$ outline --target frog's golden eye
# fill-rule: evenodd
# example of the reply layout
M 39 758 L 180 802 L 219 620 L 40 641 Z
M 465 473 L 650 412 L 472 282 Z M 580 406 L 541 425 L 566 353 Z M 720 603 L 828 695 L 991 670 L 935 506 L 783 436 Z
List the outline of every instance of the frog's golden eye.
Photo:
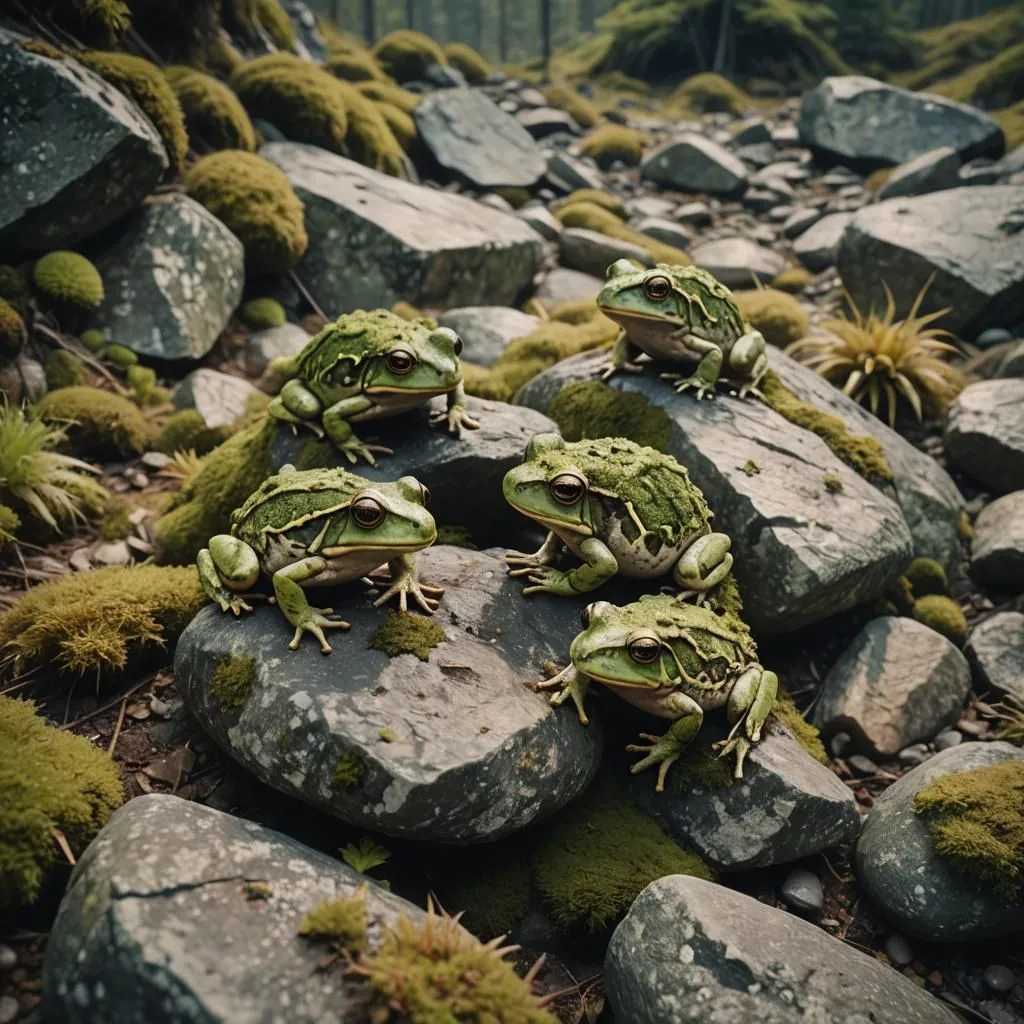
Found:
M 380 525 L 384 520 L 387 513 L 385 508 L 374 498 L 367 496 L 363 496 L 356 499 L 351 506 L 351 515 L 356 524 L 365 529 L 371 529 Z
M 644 283 L 643 287 L 645 295 L 650 299 L 654 301 L 659 301 L 664 299 L 671 293 L 671 284 L 667 277 L 658 275 L 648 278 Z
M 387 354 L 386 360 L 389 370 L 397 375 L 404 375 L 409 373 L 415 368 L 417 361 L 415 356 L 409 352 L 403 349 L 398 348 L 391 351 Z
M 560 474 L 552 479 L 549 485 L 549 489 L 552 496 L 558 503 L 569 506 L 577 503 L 582 497 L 586 490 L 586 481 L 576 473 L 567 472 Z
M 630 642 L 628 648 L 630 656 L 635 662 L 645 665 L 653 663 L 659 656 L 661 648 L 660 640 L 652 636 L 642 636 L 634 639 Z

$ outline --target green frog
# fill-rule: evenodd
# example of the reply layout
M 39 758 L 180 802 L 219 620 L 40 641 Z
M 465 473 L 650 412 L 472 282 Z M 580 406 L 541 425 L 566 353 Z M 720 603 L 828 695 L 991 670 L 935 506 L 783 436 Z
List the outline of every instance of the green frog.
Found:
M 378 606 L 397 595 L 402 612 L 406 610 L 409 594 L 429 614 L 435 610 L 444 589 L 419 583 L 414 553 L 430 546 L 437 537 L 435 521 L 426 506 L 430 496 L 424 486 L 411 475 L 392 482 L 374 483 L 340 468 L 299 471 L 287 465 L 267 480 L 232 514 L 230 534 L 215 535 L 196 558 L 200 581 L 205 593 L 227 613 L 253 610 L 241 595 L 254 587 L 262 571 L 270 576 L 278 606 L 295 631 L 288 648 L 296 650 L 305 631 L 317 639 L 324 654 L 332 652 L 323 630 L 350 628 L 347 622 L 330 618 L 334 609 L 311 607 L 303 588 L 331 585 L 367 577 L 386 562 L 392 585 L 373 603 Z
M 706 607 L 682 603 L 664 594 L 645 596 L 622 608 L 603 601 L 589 605 L 583 612 L 584 629 L 570 645 L 571 664 L 551 679 L 531 686 L 535 689 L 555 691 L 549 701 L 556 706 L 572 698 L 582 724 L 589 723 L 583 704 L 591 679 L 600 683 L 641 709 L 674 722 L 663 736 L 640 734 L 647 744 L 631 744 L 625 749 L 646 755 L 630 769 L 634 775 L 658 764 L 657 791 L 663 791 L 667 772 L 697 735 L 705 712 L 725 706 L 731 727 L 728 738 L 715 745 L 720 757 L 735 753 L 735 778 L 743 778 L 743 762 L 752 744 L 756 744 L 777 696 L 778 682 L 776 674 L 763 668 L 757 661 L 756 646 L 744 623 L 734 615 L 718 615 Z
M 619 259 L 608 268 L 607 279 L 596 300 L 601 311 L 623 328 L 601 373 L 605 380 L 617 371 L 642 372 L 635 360 L 641 351 L 656 360 L 672 362 L 694 359 L 700 360 L 693 374 L 662 373 L 662 379 L 674 382 L 677 393 L 693 388 L 698 398 L 713 398 L 720 376 L 737 385 L 740 398 L 755 391 L 769 368 L 765 339 L 743 316 L 728 289 L 702 267 L 660 264 L 651 269 L 638 269 L 627 259 Z
M 395 416 L 439 395 L 447 395 L 447 409 L 431 413 L 432 424 L 445 424 L 449 432 L 460 437 L 462 429 L 477 429 L 480 424 L 467 413 L 460 358 L 463 345 L 456 333 L 426 318 L 408 321 L 386 310 L 356 311 L 341 316 L 313 336 L 299 354 L 274 360 L 268 374 L 275 382 L 285 381 L 269 407 L 269 414 L 293 427 L 306 426 L 319 437 L 325 433 L 352 464 L 361 458 L 376 466 L 375 453 L 392 454 L 389 448 L 364 444 L 355 434 L 350 424 Z
M 567 596 L 591 591 L 618 573 L 629 577 L 652 578 L 671 573 L 684 598 L 697 595 L 698 601 L 729 574 L 733 561 L 729 536 L 711 531 L 712 514 L 699 488 L 691 482 L 686 469 L 670 456 L 625 439 L 611 438 L 567 442 L 555 434 L 540 434 L 528 442 L 523 463 L 509 471 L 503 479 L 503 492 L 508 504 L 550 530 L 541 548 L 533 554 L 512 551 L 505 557 L 512 576 L 527 576 L 526 595 L 543 592 Z M 564 573 L 553 566 L 564 543 L 584 564 Z

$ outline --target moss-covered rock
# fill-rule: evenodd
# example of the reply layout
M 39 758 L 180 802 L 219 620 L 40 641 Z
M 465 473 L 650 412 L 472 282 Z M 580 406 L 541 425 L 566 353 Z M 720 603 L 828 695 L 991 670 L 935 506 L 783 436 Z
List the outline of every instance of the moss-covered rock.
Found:
M 0 551 L 15 539 L 16 533 L 21 523 L 20 517 L 15 510 L 4 504 L 0 504 Z
M 811 272 L 802 267 L 789 267 L 777 274 L 771 283 L 771 288 L 784 292 L 795 294 L 801 294 L 812 280 Z
M 583 155 L 591 157 L 602 170 L 606 170 L 619 161 L 627 167 L 638 166 L 643 156 L 644 142 L 643 137 L 634 129 L 622 125 L 608 124 L 594 130 L 582 140 L 579 149 Z
M 643 396 L 613 389 L 598 381 L 577 381 L 568 384 L 555 396 L 547 413 L 558 425 L 564 438 L 570 441 L 607 437 L 623 437 L 664 452 L 670 440 L 672 428 L 671 420 L 662 408 L 650 405 Z
M 626 220 L 627 212 L 625 206 L 621 198 L 609 192 L 603 190 L 590 188 L 582 188 L 573 192 L 552 206 L 555 211 L 579 202 L 590 203 L 609 211 L 622 220 Z
M 655 262 L 673 265 L 687 265 L 691 262 L 685 252 L 650 236 L 632 229 L 625 224 L 609 209 L 591 201 L 585 200 L 568 203 L 556 210 L 556 216 L 565 227 L 580 227 L 641 246 L 648 251 Z
M 195 409 L 186 409 L 175 413 L 166 420 L 149 446 L 152 450 L 167 454 L 192 451 L 201 456 L 205 455 L 227 439 L 228 433 L 224 427 L 213 428 L 207 427 L 202 415 Z
M 720 74 L 706 72 L 692 76 L 682 83 L 672 94 L 673 101 L 696 113 L 711 113 L 724 112 L 736 115 L 742 114 L 750 105 L 750 99 L 745 92 Z
M 27 333 L 24 321 L 18 310 L 4 299 L 0 297 L 0 355 L 9 356 L 13 355 L 20 351 L 27 339 Z
M 255 274 L 275 274 L 291 269 L 306 251 L 308 239 L 304 223 L 304 208 L 285 175 L 274 165 L 254 154 L 239 150 L 225 150 L 203 158 L 185 176 L 187 192 L 224 223 L 243 243 L 247 268 Z
M 152 435 L 151 426 L 133 402 L 119 395 L 88 386 L 73 386 L 49 392 L 38 404 L 38 413 L 43 420 L 66 426 L 70 447 L 79 455 L 98 458 L 116 458 L 140 454 L 146 447 Z
M 203 37 L 201 46 L 194 59 L 195 67 L 206 73 L 227 78 L 245 62 L 245 58 L 222 32 L 215 35 L 208 35 Z
M 829 759 L 818 728 L 807 720 L 796 706 L 790 694 L 784 690 L 780 689 L 771 715 L 785 726 L 805 751 L 822 764 L 828 764 Z
M 17 267 L 6 265 L 0 265 L 0 300 L 3 300 L 16 310 L 21 316 L 25 315 L 31 295 L 31 289 L 25 275 Z
M 916 598 L 937 594 L 949 595 L 949 584 L 945 570 L 941 564 L 934 559 L 923 557 L 918 557 L 913 560 L 903 574 Z
M 403 148 L 390 129 L 388 122 L 377 103 L 362 94 L 349 83 L 338 81 L 337 85 L 348 112 L 345 143 L 351 158 L 380 172 L 395 176 L 402 176 L 405 164 Z
M 439 45 L 429 37 L 421 33 L 406 29 L 401 29 L 390 32 L 377 42 L 372 51 L 373 55 L 388 76 L 399 83 L 422 79 L 430 65 L 446 63 L 445 54 Z
M 588 99 L 582 95 L 569 83 L 561 82 L 554 82 L 544 88 L 544 96 L 549 104 L 568 113 L 581 128 L 588 129 L 595 127 L 600 122 L 600 114 L 596 106 Z
M 277 0 L 225 0 L 221 5 L 222 14 L 228 25 L 249 41 L 258 44 L 263 43 L 263 37 L 267 37 L 281 50 L 294 51 L 296 47 L 296 32 L 285 10 Z
M 364 50 L 348 50 L 329 54 L 323 66 L 336 77 L 352 83 L 366 81 L 388 82 L 388 78 L 373 55 Z
M 141 407 L 148 407 L 166 404 L 170 399 L 170 391 L 158 384 L 156 372 L 151 368 L 137 364 L 128 368 L 126 372 L 126 383 L 132 388 L 134 401 Z
M 87 371 L 84 363 L 70 351 L 63 349 L 55 349 L 47 358 L 45 365 L 45 372 L 47 387 L 51 391 L 63 388 L 80 386 L 86 383 L 87 377 Z
M 129 4 L 123 0 L 37 0 L 33 7 L 46 12 L 57 24 L 70 31 L 78 38 L 91 43 L 103 43 L 114 42 L 131 26 L 132 14 Z
M 0 909 L 32 903 L 38 895 L 47 875 L 61 855 L 53 831 L 59 829 L 74 854 L 80 854 L 125 798 L 116 763 L 88 740 L 47 724 L 30 702 L 0 696 L 0 817 Z
M 547 319 L 572 324 L 578 324 L 585 323 L 600 315 L 596 303 L 596 298 L 567 300 L 557 304 L 548 311 L 541 305 L 540 309 L 545 313 Z
M 244 707 L 249 698 L 256 675 L 255 660 L 249 655 L 232 655 L 217 666 L 210 678 L 209 687 L 210 694 L 216 699 L 222 708 L 231 711 L 237 711 Z
M 429 660 L 430 651 L 445 639 L 444 629 L 432 619 L 425 616 L 390 610 L 384 622 L 369 638 L 368 645 L 371 649 L 382 651 L 391 658 L 404 654 L 412 654 L 424 662 Z
M 479 86 L 485 83 L 492 70 L 490 64 L 474 49 L 466 43 L 458 42 L 452 42 L 445 45 L 443 52 L 447 62 L 461 72 L 470 85 Z
M 382 101 L 375 101 L 375 105 L 397 141 L 404 151 L 409 152 L 418 140 L 418 129 L 411 115 L 391 103 Z
M 98 308 L 104 300 L 104 289 L 101 275 L 91 261 L 77 253 L 66 251 L 53 251 L 38 260 L 33 269 L 33 282 L 42 303 L 73 310 L 92 311 Z
M 1007 150 L 1011 151 L 1024 143 L 1024 99 L 1017 103 L 1005 108 L 991 112 L 991 116 L 995 119 L 1003 131 L 1006 138 Z
M 238 314 L 243 323 L 252 330 L 262 330 L 280 326 L 286 322 L 286 311 L 279 301 L 270 297 L 261 297 L 247 301 L 239 310 Z
M 202 141 L 217 150 L 230 149 L 252 151 L 256 150 L 256 134 L 249 117 L 237 96 L 225 85 L 212 76 L 189 67 L 172 66 L 165 69 L 165 75 L 182 109 L 188 134 L 191 138 Z
M 765 288 L 753 290 L 733 292 L 733 296 L 741 312 L 752 325 L 761 332 L 767 342 L 778 347 L 783 347 L 806 336 L 810 325 L 809 315 L 799 301 L 789 294 L 774 288 Z
M 387 82 L 366 81 L 355 83 L 355 88 L 359 93 L 376 102 L 382 102 L 389 103 L 411 116 L 423 97 L 393 83 Z
M 365 889 L 360 889 L 354 896 L 326 901 L 309 912 L 300 924 L 299 934 L 305 937 L 327 940 L 351 954 L 361 953 L 366 943 L 366 914 Z
M 967 640 L 968 628 L 966 618 L 959 604 L 950 597 L 940 594 L 931 594 L 914 600 L 912 615 L 914 619 L 944 636 L 958 647 L 962 647 Z

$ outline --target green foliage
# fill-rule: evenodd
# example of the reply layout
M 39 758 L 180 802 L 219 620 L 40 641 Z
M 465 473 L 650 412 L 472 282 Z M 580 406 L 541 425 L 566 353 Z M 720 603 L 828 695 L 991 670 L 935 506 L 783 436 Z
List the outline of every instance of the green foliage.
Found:
M 59 829 L 73 851 L 80 854 L 125 798 L 116 764 L 85 738 L 50 726 L 38 715 L 33 703 L 0 696 L 0 831 L 0 909 L 29 904 L 37 898 L 46 876 L 60 856 L 53 830 Z
M 222 11 L 227 23 L 238 31 L 244 38 L 253 43 L 260 44 L 266 36 L 281 50 L 294 51 L 296 44 L 296 32 L 286 12 L 277 0 L 223 0 Z
M 741 115 L 750 105 L 750 99 L 745 92 L 723 76 L 712 72 L 706 72 L 691 76 L 673 92 L 671 100 L 696 113 L 728 112 L 734 115 Z
M 1007 150 L 1010 151 L 1024 143 L 1024 100 L 1001 110 L 994 111 L 990 114 L 1003 130 L 1006 140 Z
M 14 541 L 16 532 L 21 524 L 21 520 L 15 510 L 4 504 L 0 504 L 0 552 L 8 544 Z
M 655 262 L 673 265 L 687 265 L 691 262 L 685 252 L 645 234 L 631 229 L 609 210 L 588 201 L 577 201 L 559 208 L 555 214 L 564 226 L 585 228 L 646 248 Z
M 967 620 L 959 604 L 951 598 L 940 594 L 931 594 L 915 600 L 912 613 L 914 619 L 946 637 L 951 642 L 961 648 L 966 641 L 968 632 Z
M 364 755 L 357 750 L 351 749 L 342 753 L 337 762 L 332 777 L 332 781 L 335 789 L 344 792 L 359 785 L 366 771 L 367 765 Z
M 422 98 L 420 95 L 409 91 L 389 82 L 385 83 L 373 81 L 355 83 L 356 90 L 365 97 L 379 103 L 388 103 L 398 108 L 408 115 L 412 115 Z
M 798 294 L 803 292 L 812 279 L 812 275 L 805 268 L 793 266 L 781 271 L 771 282 L 772 288 L 783 292 Z
M 255 131 L 249 117 L 237 96 L 225 85 L 213 77 L 193 68 L 182 66 L 169 66 L 164 73 L 182 109 L 188 134 L 191 138 L 200 140 L 217 150 L 232 149 L 252 152 L 257 148 Z
M 144 565 L 129 567 L 108 567 L 78 573 L 34 586 L 0 617 L 0 654 L 16 669 L 42 663 L 70 673 L 100 675 L 102 671 L 123 669 L 133 655 L 171 644 L 206 601 L 193 567 L 166 567 Z M 73 679 L 66 675 L 62 680 L 69 686 Z
M 762 288 L 753 290 L 733 292 L 733 296 L 739 309 L 754 328 L 761 332 L 767 342 L 778 347 L 784 347 L 805 337 L 810 325 L 809 315 L 796 298 L 774 288 Z
M 571 84 L 563 82 L 554 82 L 544 88 L 544 95 L 547 101 L 551 106 L 569 113 L 581 128 L 588 129 L 595 127 L 600 120 L 600 114 L 596 106 L 588 99 L 579 93 Z
M 49 392 L 38 404 L 38 414 L 43 421 L 66 426 L 69 445 L 81 455 L 103 458 L 115 458 L 142 453 L 152 436 L 151 426 L 133 402 L 119 395 L 88 386 L 74 386 Z
M 662 408 L 650 405 L 643 396 L 616 390 L 598 381 L 575 381 L 564 386 L 551 403 L 547 413 L 558 425 L 564 438 L 570 441 L 608 437 L 623 437 L 664 452 L 671 438 L 672 427 L 671 420 Z
M 923 557 L 918 557 L 913 560 L 904 572 L 904 576 L 908 581 L 915 596 L 920 597 L 936 594 L 949 594 L 949 586 L 947 577 L 944 567 L 934 559 Z
M 444 46 L 444 55 L 448 63 L 462 73 L 470 85 L 478 86 L 484 84 L 491 72 L 491 66 L 478 52 L 466 43 L 458 42 L 450 42 Z
M 533 875 L 555 921 L 563 925 L 584 924 L 590 931 L 600 931 L 622 918 L 642 889 L 655 879 L 674 874 L 684 874 L 712 880 L 712 873 L 698 856 L 681 850 L 650 817 L 613 795 L 592 792 L 563 811 L 547 829 L 536 850 Z
M 531 885 L 531 871 L 528 859 L 523 856 L 521 850 L 508 850 L 496 853 L 493 848 L 482 852 L 477 867 L 468 872 L 460 871 L 456 880 L 443 891 L 443 902 L 450 910 L 461 914 L 461 922 L 475 935 L 486 940 L 506 935 L 526 914 L 529 904 Z
M 340 850 L 343 861 L 360 874 L 366 874 L 375 867 L 383 865 L 390 859 L 390 853 L 368 836 L 362 836 L 357 844 L 350 843 Z
M 1006 106 L 1024 99 L 1024 42 L 1019 42 L 1004 50 L 990 60 L 972 67 L 951 78 L 933 84 L 928 90 L 959 102 L 972 103 L 987 109 Z
M 437 43 L 426 35 L 407 29 L 400 29 L 389 33 L 377 42 L 372 51 L 373 55 L 387 75 L 399 83 L 422 79 L 430 65 L 446 63 L 445 54 Z
M 405 167 L 404 150 L 391 130 L 388 121 L 377 103 L 365 96 L 349 83 L 338 81 L 338 87 L 343 96 L 348 112 L 348 129 L 346 141 L 350 156 L 357 161 L 378 171 L 394 176 L 402 176 Z
M 413 654 L 420 660 L 425 662 L 429 660 L 430 651 L 445 639 L 444 629 L 431 619 L 424 616 L 391 610 L 385 620 L 369 638 L 368 647 L 385 653 L 390 657 L 406 654 Z
M 23 318 L 16 308 L 4 299 L 0 297 L 0 354 L 8 356 L 13 355 L 20 351 L 27 339 L 27 332 Z
M 4 300 L 22 316 L 25 315 L 31 295 L 29 284 L 24 275 L 18 268 L 7 265 L 0 265 L 0 299 Z
M 343 950 L 356 954 L 364 948 L 366 940 L 366 888 L 360 888 L 353 897 L 334 899 L 320 904 L 305 917 L 299 928 L 299 934 L 309 938 L 330 940 Z
M 45 363 L 45 372 L 47 388 L 51 390 L 82 385 L 87 381 L 87 371 L 84 363 L 70 351 L 63 349 L 56 349 L 51 352 Z
M 636 167 L 642 159 L 644 144 L 642 136 L 634 129 L 622 125 L 606 124 L 594 130 L 584 138 L 579 148 L 581 153 L 592 158 L 602 170 L 608 170 L 615 162 L 620 162 L 628 167 Z
M 144 407 L 166 404 L 170 399 L 170 392 L 165 388 L 158 385 L 155 371 L 151 368 L 140 365 L 133 365 L 128 368 L 126 374 L 126 382 L 133 390 L 133 396 L 137 406 Z
M 227 659 L 219 663 L 210 678 L 209 693 L 216 699 L 223 710 L 234 712 L 242 709 L 248 701 L 256 676 L 256 664 L 253 657 L 246 655 L 231 654 Z
M 126 539 L 133 531 L 133 525 L 130 518 L 131 509 L 126 503 L 111 497 L 103 511 L 98 523 L 99 530 L 104 540 L 111 541 Z
M 239 316 L 243 323 L 252 330 L 262 330 L 282 326 L 287 320 L 285 309 L 278 300 L 270 297 L 262 297 L 247 301 L 239 310 Z
M 185 183 L 188 193 L 218 218 L 237 236 L 244 246 L 247 268 L 255 274 L 275 274 L 291 269 L 306 251 L 308 239 L 304 223 L 304 208 L 284 173 L 275 166 L 257 155 L 240 150 L 225 150 L 203 158 L 187 172 Z
M 951 860 L 958 869 L 988 885 L 1000 898 L 1013 902 L 1021 899 L 1024 874 L 1024 760 L 1007 760 L 970 771 L 941 775 L 914 796 L 913 810 L 927 819 L 929 834 L 939 854 Z
M 789 693 L 780 688 L 772 712 L 773 717 L 785 726 L 805 751 L 822 764 L 828 764 L 828 755 L 820 737 L 819 729 L 807 721 L 796 706 Z
M 90 311 L 97 309 L 103 303 L 104 291 L 102 279 L 96 267 L 86 258 L 76 253 L 64 251 L 55 251 L 47 254 L 37 261 L 33 270 L 33 281 L 41 299 L 45 302 L 77 310 Z

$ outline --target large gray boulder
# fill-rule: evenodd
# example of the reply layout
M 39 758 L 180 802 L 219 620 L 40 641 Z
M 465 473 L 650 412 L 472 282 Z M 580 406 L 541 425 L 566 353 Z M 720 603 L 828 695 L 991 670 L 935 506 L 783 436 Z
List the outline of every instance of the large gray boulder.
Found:
M 839 245 L 843 235 L 852 218 L 851 213 L 833 213 L 816 220 L 809 228 L 797 236 L 793 243 L 794 253 L 804 266 L 813 273 L 820 273 L 834 265 Z
M 971 630 L 965 649 L 975 673 L 977 691 L 982 692 L 991 689 L 1008 694 L 1024 706 L 1024 614 L 1017 611 L 996 612 L 977 623 Z
M 987 505 L 978 516 L 974 525 L 974 537 L 972 542 L 970 571 L 972 578 L 982 585 L 1018 591 L 1024 590 L 1024 489 L 1003 496 Z
M 882 312 L 887 304 L 883 283 L 888 284 L 895 299 L 897 317 L 906 316 L 919 292 L 932 281 L 921 307 L 923 313 L 950 308 L 938 325 L 970 339 L 989 327 L 1013 323 L 1024 306 L 1024 246 L 1021 242 L 1024 225 L 1024 186 L 1003 185 L 954 188 L 922 196 L 892 199 L 860 209 L 843 233 L 836 257 L 841 280 L 860 310 Z
M 78 862 L 50 934 L 43 974 L 43 1016 L 49 1024 L 204 1024 L 219 1020 L 255 1024 L 324 1024 L 349 1020 L 355 1006 L 336 972 L 318 970 L 325 948 L 298 936 L 303 917 L 323 901 L 349 897 L 366 885 L 367 921 L 373 935 L 403 915 L 419 924 L 424 914 L 418 908 L 365 879 L 342 862 L 259 825 L 174 796 L 153 794 L 135 798 L 118 810 Z
M 609 266 L 617 260 L 623 258 L 632 260 L 643 266 L 652 266 L 655 262 L 650 253 L 644 246 L 632 242 L 614 238 L 596 231 L 580 228 L 566 228 L 559 237 L 559 258 L 564 266 L 595 276 L 603 275 Z
M 997 492 L 1024 490 L 1024 377 L 974 382 L 962 391 L 950 408 L 945 429 L 945 449 L 950 462 L 961 472 Z
M 789 263 L 784 256 L 748 238 L 740 237 L 728 237 L 700 242 L 689 251 L 693 264 L 708 271 L 729 288 L 748 289 L 756 287 L 758 282 L 766 284 L 788 267 Z
M 801 627 L 881 594 L 905 567 L 912 553 L 912 537 L 897 503 L 841 462 L 819 437 L 787 421 L 756 399 L 739 400 L 722 391 L 713 401 L 698 401 L 690 394 L 679 395 L 649 367 L 641 374 L 618 374 L 608 382 L 614 390 L 640 395 L 666 412 L 672 427 L 666 450 L 684 464 L 715 512 L 715 528 L 731 535 L 737 578 L 744 595 L 745 613 L 756 631 L 781 632 Z M 605 353 L 595 352 L 565 360 L 534 378 L 517 396 L 518 403 L 546 412 L 561 389 L 571 381 L 596 380 Z
M 866 893 L 893 925 L 904 932 L 934 942 L 957 942 L 996 937 L 1020 930 L 1022 924 L 1021 907 L 999 897 L 990 887 L 957 869 L 950 860 L 938 854 L 928 833 L 927 820 L 913 811 L 913 798 L 940 775 L 969 771 L 1012 759 L 1024 761 L 1024 750 L 1003 742 L 986 743 L 966 743 L 943 750 L 902 777 L 882 793 L 868 814 L 856 850 L 856 874 Z
M 699 192 L 730 197 L 741 195 L 747 186 L 747 169 L 743 162 L 722 145 L 695 132 L 688 132 L 657 147 L 646 155 L 640 167 L 641 178 L 666 188 L 686 192 Z
M 168 158 L 156 129 L 133 102 L 71 58 L 54 59 L 22 48 L 26 38 L 0 27 L 0 248 L 42 252 L 74 246 L 127 214 L 159 182 L 168 166 Z
M 311 146 L 294 143 L 270 143 L 259 154 L 283 170 L 303 202 L 310 245 L 297 271 L 319 305 L 331 317 L 360 308 L 389 307 L 399 299 L 420 306 L 511 304 L 531 282 L 541 263 L 542 239 L 522 219 L 458 195 L 409 183 L 377 172 L 358 163 Z
M 462 360 L 489 367 L 494 364 L 511 341 L 531 334 L 540 323 L 538 318 L 513 307 L 493 306 L 477 306 L 452 309 L 438 315 L 438 323 L 455 331 L 463 342 Z
M 320 591 L 312 600 L 335 608 L 352 627 L 332 635 L 334 652 L 326 658 L 310 637 L 293 653 L 287 646 L 293 630 L 276 608 L 263 605 L 240 621 L 212 606 L 205 607 L 181 635 L 175 654 L 175 679 L 186 706 L 223 749 L 267 785 L 351 823 L 405 838 L 460 844 L 498 839 L 556 811 L 584 790 L 597 770 L 602 746 L 600 725 L 586 727 L 527 688 L 546 661 L 562 662 L 579 627 L 580 601 L 554 597 L 526 601 L 520 594 L 521 583 L 506 575 L 502 554 L 435 546 L 418 557 L 422 579 L 447 588 L 434 620 L 446 635 L 424 663 L 412 654 L 388 655 L 367 645 L 388 614 L 372 606 L 361 585 Z M 250 658 L 254 677 L 244 700 L 222 704 L 211 681 L 218 667 L 233 655 Z
M 885 964 L 833 938 L 813 924 L 720 885 L 689 876 L 673 875 L 657 880 L 644 889 L 613 934 L 605 959 L 605 979 L 610 1003 L 617 1019 L 634 1024 L 803 1024 L 862 1024 L 888 1022 L 907 1024 L 959 1024 L 959 1016 Z
M 476 188 L 517 187 L 531 188 L 544 175 L 547 165 L 545 157 L 528 130 L 512 115 L 502 110 L 482 91 L 470 88 L 440 89 L 431 93 L 418 104 L 413 115 L 422 141 L 439 165 L 448 173 Z
M 174 193 L 151 200 L 125 222 L 113 242 L 96 260 L 105 284 L 105 300 L 92 319 L 110 342 L 121 344 L 142 355 L 165 360 L 198 359 L 210 350 L 241 300 L 244 281 L 244 250 L 239 240 L 213 215 L 189 197 Z
M 205 366 L 187 375 L 173 390 L 172 399 L 177 409 L 194 409 L 200 413 L 207 427 L 213 428 L 229 425 L 245 413 L 249 400 L 260 393 L 249 381 Z
M 951 146 L 964 162 L 978 156 L 1001 157 L 1005 147 L 1005 138 L 999 124 L 977 108 L 924 93 L 916 93 L 864 76 L 850 75 L 825 78 L 818 86 L 804 94 L 799 119 L 800 142 L 820 157 L 843 164 L 863 172 L 904 163 L 941 146 Z

